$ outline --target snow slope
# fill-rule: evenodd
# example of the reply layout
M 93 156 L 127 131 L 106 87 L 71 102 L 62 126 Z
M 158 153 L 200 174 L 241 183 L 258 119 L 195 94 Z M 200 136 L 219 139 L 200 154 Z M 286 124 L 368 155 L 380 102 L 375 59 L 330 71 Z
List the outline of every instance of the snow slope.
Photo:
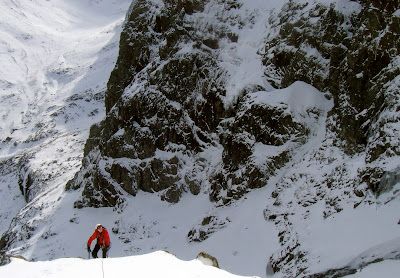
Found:
M 182 261 L 172 255 L 161 251 L 139 256 L 134 256 L 121 258 L 85 260 L 79 259 L 60 259 L 53 261 L 33 262 L 29 262 L 19 259 L 12 259 L 12 262 L 8 265 L 0 267 L 0 276 L 5 277 L 26 278 L 24 277 L 37 278 L 62 278 L 77 277 L 96 278 L 101 277 L 105 278 L 120 277 L 147 277 L 196 278 L 200 277 L 215 278 L 225 278 L 244 277 L 231 274 L 223 270 L 210 266 L 204 265 L 200 260 Z
M 54 113 L 59 111 L 73 94 L 87 95 L 86 90 L 103 90 L 115 61 L 116 49 L 109 50 L 114 47 L 117 41 L 118 31 L 129 1 L 88 1 L 8 1 L 2 2 L 0 29 L 1 33 L 1 62 L 3 66 L 0 73 L 2 87 L 1 96 L 1 106 L 2 120 L 0 126 L 2 139 L 11 138 L 2 145 L 1 156 L 12 155 L 34 146 L 36 141 L 47 138 L 45 134 L 39 133 L 40 138 L 29 138 L 41 128 L 40 123 L 47 125 L 47 132 L 52 128 L 57 132 L 66 131 L 90 124 L 89 120 L 77 119 L 80 111 L 76 108 L 69 112 L 69 117 L 55 117 Z M 92 111 L 85 106 L 86 111 Z M 100 114 L 99 119 L 104 115 Z
M 301 241 L 303 249 L 309 251 L 307 266 L 312 273 L 346 265 L 372 246 L 380 246 L 396 238 L 400 227 L 394 224 L 398 221 L 399 199 L 380 207 L 373 202 L 360 205 L 354 210 L 354 197 L 346 197 L 346 185 L 326 191 L 321 199 L 316 197 L 322 191 L 319 183 L 328 175 L 342 173 L 344 182 L 356 176 L 357 167 L 363 164 L 363 157 L 350 157 L 330 146 L 333 139 L 326 134 L 326 119 L 331 103 L 309 85 L 299 82 L 284 90 L 275 91 L 264 79 L 259 53 L 264 38 L 259 35 L 269 31 L 262 15 L 270 13 L 272 8 L 280 8 L 284 1 L 246 1 L 242 18 L 255 22 L 235 31 L 239 34 L 238 43 L 225 42 L 220 53 L 221 63 L 228 72 L 229 86 L 226 104 L 232 103 L 242 89 L 249 85 L 258 85 L 267 90 L 254 93 L 255 101 L 278 104 L 284 102 L 300 121 L 306 120 L 311 132 L 308 143 L 298 149 L 291 163 L 270 180 L 266 187 L 252 191 L 240 200 L 225 207 L 217 207 L 209 201 L 207 192 L 196 197 L 185 195 L 179 203 L 174 205 L 160 201 L 158 195 L 141 192 L 135 197 L 126 196 L 127 204 L 121 211 L 108 208 L 74 210 L 73 205 L 82 192 L 64 192 L 64 185 L 80 167 L 83 147 L 90 125 L 104 118 L 103 95 L 108 77 L 116 60 L 120 27 L 130 0 L 71 0 L 33 1 L 15 0 L 0 2 L 0 63 L 5 66 L 0 68 L 0 182 L 0 234 L 8 230 L 19 234 L 9 253 L 22 255 L 34 260 L 54 259 L 64 257 L 82 257 L 86 255 L 85 244 L 96 223 L 101 222 L 110 232 L 113 245 L 109 253 L 112 257 L 136 254 L 144 254 L 157 250 L 167 250 L 185 260 L 191 260 L 203 250 L 218 258 L 221 267 L 239 275 L 256 275 L 265 278 L 268 259 L 280 250 L 280 237 L 288 237 L 290 242 Z M 129 272 L 127 265 L 149 266 L 137 273 L 148 276 L 148 271 L 155 271 L 154 275 L 171 275 L 185 277 L 196 274 L 194 266 L 188 270 L 184 264 L 158 252 L 141 257 L 104 260 L 104 269 L 111 268 Z M 28 263 L 17 260 L 10 265 L 0 268 L 0 276 L 18 276 L 22 268 L 40 277 L 49 277 L 54 270 L 59 278 L 58 269 L 77 271 L 78 267 L 88 267 L 87 275 L 102 260 L 86 261 L 66 259 L 48 263 Z M 212 215 L 211 237 L 202 242 L 189 242 L 187 236 L 189 231 L 203 229 L 202 221 Z M 177 265 L 174 271 L 188 271 L 183 273 L 165 273 L 165 268 L 155 268 L 153 263 L 158 257 L 167 259 L 157 264 Z M 383 262 L 389 277 L 399 269 L 398 261 Z M 322 116 L 314 121 L 312 115 L 305 115 L 306 110 L 316 106 L 321 108 Z M 339 210 L 326 217 L 325 212 L 336 208 L 328 202 L 344 195 L 338 202 Z M 264 161 L 269 149 L 260 146 L 255 160 Z M 222 153 L 217 147 L 203 154 L 214 158 Z M 365 273 L 374 273 L 380 267 L 372 265 L 365 268 Z M 349 1 L 324 0 L 328 3 L 336 2 L 345 7 Z M 301 105 L 296 106 L 296 92 L 301 93 Z M 69 277 L 80 272 L 62 272 Z M 210 272 L 206 277 L 224 277 Z M 271 216 L 276 217 L 277 221 L 264 221 Z M 19 182 L 26 195 L 20 195 Z M 363 271 L 354 277 L 364 277 Z M 273 197 L 277 191 L 280 197 Z
M 377 277 L 394 278 L 398 277 L 398 273 L 400 273 L 400 265 L 397 261 L 393 260 L 389 260 L 383 262 L 379 264 L 375 264 L 368 266 L 364 269 L 355 274 L 347 276 L 349 278 L 373 278 Z
M 40 0 L 34 1 L 14 0 L 0 2 L 0 90 L 0 197 L 2 201 L 0 208 L 0 235 L 7 230 L 12 218 L 18 214 L 27 212 L 34 213 L 32 209 L 35 205 L 29 202 L 47 195 L 52 191 L 51 198 L 46 199 L 46 207 L 50 211 L 57 206 L 57 199 L 63 193 L 64 185 L 80 167 L 83 148 L 90 126 L 104 117 L 104 92 L 108 78 L 117 58 L 120 28 L 130 1 L 126 0 L 110 1 L 79 0 L 66 1 L 56 0 L 48 1 Z

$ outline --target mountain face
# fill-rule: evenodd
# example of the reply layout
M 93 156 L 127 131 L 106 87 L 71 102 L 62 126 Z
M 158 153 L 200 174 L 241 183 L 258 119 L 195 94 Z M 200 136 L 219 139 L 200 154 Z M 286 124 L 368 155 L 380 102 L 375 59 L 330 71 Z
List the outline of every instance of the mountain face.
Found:
M 290 220 L 276 214 L 276 210 L 293 210 L 292 201 L 305 208 L 319 201 L 326 202 L 322 217 L 327 218 L 343 210 L 344 203 L 358 205 L 392 188 L 399 180 L 395 178 L 382 178 L 397 176 L 400 151 L 399 130 L 400 105 L 399 82 L 399 22 L 398 4 L 369 1 L 325 4 L 287 1 L 279 12 L 269 15 L 245 14 L 246 3 L 226 1 L 135 1 L 132 5 L 121 36 L 119 58 L 108 83 L 105 102 L 107 113 L 105 120 L 92 127 L 86 146 L 82 168 L 68 185 L 68 189 L 84 188 L 81 199 L 75 203 L 75 207 L 92 206 L 123 206 L 125 193 L 136 196 L 138 191 L 159 192 L 161 200 L 177 203 L 183 194 L 198 194 L 205 191 L 216 205 L 226 205 L 245 196 L 251 190 L 269 185 L 272 178 L 280 177 L 275 186 L 273 209 L 267 208 L 265 212 L 266 217 L 282 228 L 281 242 L 282 250 L 271 257 L 273 271 L 288 270 L 288 276 L 301 274 L 307 269 L 300 266 L 307 261 L 307 251 L 302 249 L 294 231 L 288 231 Z M 246 82 L 247 71 L 233 76 L 224 65 L 227 53 L 243 40 L 241 30 L 256 28 L 254 21 L 259 18 L 270 25 L 270 33 L 258 34 L 263 42 L 257 53 L 262 63 L 264 82 Z M 288 203 L 281 199 L 288 188 L 301 183 L 301 188 L 294 186 L 297 196 Z M 301 81 L 313 85 L 318 90 L 295 81 Z M 352 167 L 351 162 L 356 156 L 358 165 Z M 311 170 L 318 172 L 318 177 L 313 177 Z M 234 93 L 231 82 L 237 82 Z M 281 169 L 291 169 L 283 174 Z
M 144 237 L 161 239 L 165 235 L 185 242 L 185 248 L 193 250 L 232 230 L 239 225 L 234 213 L 245 213 L 248 204 L 255 205 L 250 218 L 263 214 L 257 221 L 273 226 L 276 232 L 267 235 L 276 238 L 277 246 L 257 262 L 257 275 L 275 274 L 281 277 L 340 277 L 354 273 L 372 263 L 400 258 L 400 249 L 393 239 L 396 234 L 396 211 L 399 207 L 400 163 L 400 14 L 398 1 L 291 1 L 246 1 L 212 0 L 204 1 L 138 0 L 131 3 L 121 32 L 118 57 L 105 91 L 105 119 L 92 126 L 85 145 L 81 169 L 66 184 L 67 195 L 75 197 L 66 204 L 74 207 L 74 216 L 91 208 L 112 208 L 115 212 L 112 230 L 118 239 L 129 245 L 133 237 L 136 242 L 123 252 L 142 252 L 148 249 Z M 178 236 L 160 228 L 162 220 L 143 220 L 145 212 L 136 207 L 137 218 L 131 215 L 133 202 L 146 206 L 142 199 L 145 193 L 150 193 L 177 210 L 181 202 L 184 210 L 189 209 L 188 198 L 194 203 L 206 197 L 207 210 L 191 210 L 196 217 Z M 3 236 L 3 249 L 16 250 L 20 241 L 14 227 Z M 356 234 L 372 223 L 376 226 L 371 237 Z M 172 242 L 153 240 L 155 248 L 172 248 Z M 38 183 L 23 171 L 23 184 Z M 232 251 L 232 257 L 240 257 L 243 253 Z M 374 207 L 379 206 L 379 215 L 374 214 Z
M 326 114 L 327 106 L 323 96 L 309 96 L 321 99 L 314 105 L 298 107 L 296 113 L 284 102 L 295 97 L 292 91 L 281 94 L 287 96 L 267 95 L 264 83 L 248 83 L 235 80 L 238 84 L 235 92 L 227 92 L 232 77 L 221 61 L 221 52 L 237 43 L 239 37 L 235 30 L 240 30 L 242 24 L 254 25 L 250 19 L 242 18 L 241 4 L 230 2 L 223 3 L 187 1 L 177 3 L 173 1 L 163 3 L 147 1 L 133 2 L 121 36 L 119 56 L 116 67 L 111 75 L 105 100 L 107 113 L 106 119 L 92 128 L 85 150 L 84 166 L 67 188 L 84 187 L 83 197 L 75 206 L 115 206 L 123 201 L 123 191 L 134 196 L 138 190 L 149 192 L 161 192 L 161 199 L 171 202 L 178 202 L 181 195 L 186 192 L 196 195 L 201 191 L 207 190 L 211 200 L 224 204 L 241 197 L 249 190 L 265 186 L 269 178 L 290 161 L 294 149 L 305 143 L 313 124 Z M 260 157 L 260 152 L 266 152 L 264 157 Z
M 226 204 L 232 199 L 241 198 L 248 190 L 265 186 L 269 178 L 290 161 L 295 149 L 307 142 L 312 128 L 305 122 L 317 121 L 325 111 L 319 107 L 304 107 L 304 112 L 313 115 L 299 119 L 284 105 L 270 104 L 268 99 L 261 101 L 263 91 L 272 89 L 257 83 L 243 83 L 234 93 L 228 92 L 231 78 L 244 78 L 239 76 L 232 77 L 223 65 L 224 51 L 239 41 L 237 29 L 243 28 L 240 24 L 254 24 L 241 17 L 242 4 L 230 2 L 167 1 L 163 3 L 148 1 L 135 1 L 132 5 L 121 36 L 119 58 L 108 83 L 105 102 L 107 118 L 93 127 L 85 147 L 84 166 L 73 181 L 69 183 L 68 188 L 84 187 L 83 199 L 76 206 L 114 206 L 123 201 L 121 190 L 133 195 L 139 190 L 150 192 L 162 192 L 161 198 L 176 203 L 183 192 L 190 192 L 195 195 L 203 188 L 208 188 L 211 200 Z M 286 88 L 299 79 L 326 93 L 325 98 L 333 98 L 334 105 L 326 120 L 329 136 L 335 137 L 333 144 L 349 155 L 365 153 L 365 164 L 360 170 L 359 177 L 375 194 L 381 191 L 379 183 L 384 173 L 394 169 L 383 165 L 387 158 L 399 156 L 399 141 L 396 132 L 398 120 L 398 69 L 399 21 L 395 4 L 383 6 L 378 3 L 347 3 L 356 10 L 350 12 L 331 6 L 289 1 L 276 16 L 265 17 L 274 32 L 269 33 L 259 53 L 265 70 L 264 77 L 274 88 Z M 255 158 L 262 147 L 276 149 L 273 155 L 260 163 Z M 206 152 L 214 150 L 218 153 L 216 161 L 202 158 Z

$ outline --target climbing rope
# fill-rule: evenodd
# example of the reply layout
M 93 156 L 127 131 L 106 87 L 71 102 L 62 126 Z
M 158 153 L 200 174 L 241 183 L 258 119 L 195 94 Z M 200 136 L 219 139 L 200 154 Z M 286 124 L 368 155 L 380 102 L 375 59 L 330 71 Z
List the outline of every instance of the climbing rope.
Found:
M 104 278 L 104 272 L 103 259 L 101 259 L 102 269 L 102 277 Z

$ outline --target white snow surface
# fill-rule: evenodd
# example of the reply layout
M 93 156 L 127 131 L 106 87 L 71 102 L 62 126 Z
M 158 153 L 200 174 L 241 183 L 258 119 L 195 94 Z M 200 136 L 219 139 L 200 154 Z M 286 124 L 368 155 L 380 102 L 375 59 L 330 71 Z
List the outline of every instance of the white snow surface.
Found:
M 234 30 L 239 36 L 238 43 L 221 42 L 220 62 L 228 73 L 226 105 L 232 103 L 242 90 L 248 86 L 259 85 L 263 90 L 252 95 L 254 101 L 284 106 L 302 122 L 306 121 L 310 130 L 310 140 L 296 151 L 293 160 L 262 188 L 254 190 L 238 201 L 226 207 L 217 207 L 208 200 L 208 192 L 203 192 L 198 196 L 184 195 L 179 203 L 174 205 L 161 201 L 157 195 L 141 192 L 135 197 L 125 196 L 128 202 L 121 212 L 109 208 L 95 208 L 74 209 L 73 205 L 82 191 L 65 192 L 64 185 L 80 167 L 83 148 L 90 126 L 104 118 L 103 93 L 110 73 L 117 59 L 119 31 L 131 0 L 30 0 L 0 1 L 0 161 L 27 156 L 28 173 L 38 173 L 49 178 L 38 188 L 34 188 L 28 205 L 21 195 L 18 186 L 17 166 L 0 177 L 0 235 L 7 230 L 14 216 L 18 215 L 19 227 L 36 226 L 32 237 L 25 237 L 23 229 L 10 254 L 20 254 L 32 260 L 45 260 L 66 257 L 86 257 L 86 239 L 99 221 L 108 229 L 112 240 L 111 259 L 100 260 L 60 259 L 55 261 L 29 263 L 16 259 L 9 265 L 0 267 L 0 277 L 52 277 L 100 277 L 102 261 L 107 277 L 135 276 L 200 277 L 236 277 L 229 273 L 205 266 L 193 260 L 199 252 L 205 251 L 218 259 L 221 268 L 238 275 L 266 277 L 266 264 L 270 256 L 280 248 L 278 233 L 287 226 L 280 227 L 264 219 L 263 210 L 268 209 L 278 214 L 287 213 L 296 233 L 290 230 L 309 252 L 309 270 L 315 272 L 349 264 L 370 248 L 380 248 L 398 237 L 400 203 L 399 198 L 385 206 L 377 203 L 359 205 L 355 210 L 345 196 L 340 204 L 345 209 L 326 219 L 323 214 L 330 206 L 324 201 L 319 200 L 306 208 L 300 204 L 317 195 L 317 190 L 307 183 L 312 178 L 316 182 L 336 171 L 343 170 L 345 178 L 354 178 L 365 162 L 362 156 L 349 157 L 330 145 L 332 139 L 326 133 L 326 117 L 333 104 L 320 92 L 308 84 L 297 82 L 284 90 L 274 90 L 263 78 L 264 70 L 258 53 L 270 29 L 265 19 L 265 15 L 282 6 L 286 1 L 262 0 L 243 1 L 243 7 L 237 11 L 245 21 L 243 26 Z M 212 215 L 227 223 L 201 243 L 187 241 L 187 233 L 202 222 L 203 218 Z M 377 277 L 376 273 L 387 274 L 380 277 L 390 277 L 399 272 L 399 261 L 385 261 L 368 266 L 353 277 Z M 327 5 L 334 3 L 341 11 L 356 12 L 360 5 L 348 0 L 320 0 Z M 275 147 L 258 144 L 254 161 L 260 161 L 282 150 Z M 221 148 L 217 146 L 201 154 L 211 163 L 217 164 L 222 154 Z M 282 206 L 276 207 L 270 194 L 282 184 L 279 198 Z M 326 197 L 344 196 L 345 188 L 334 188 Z M 316 108 L 322 114 L 313 121 L 312 108 Z M 150 253 L 158 250 L 167 250 L 182 260 L 161 252 Z M 133 254 L 148 254 L 142 256 L 114 258 Z M 315 157 L 326 157 L 334 161 L 316 160 Z M 286 179 L 290 181 L 284 189 Z
M 28 277 L 33 278 L 64 278 L 77 277 L 96 278 L 101 277 L 105 278 L 120 277 L 154 277 L 177 278 L 225 278 L 244 277 L 231 274 L 223 270 L 203 264 L 200 260 L 184 261 L 178 259 L 171 254 L 160 251 L 140 256 L 133 256 L 121 258 L 99 259 L 87 260 L 72 258 L 59 259 L 52 261 L 28 262 L 21 259 L 13 259 L 10 264 L 0 268 L 0 277 L 5 277 L 24 278 Z
M 264 67 L 259 55 L 259 51 L 262 47 L 265 41 L 265 37 L 270 31 L 265 20 L 267 15 L 271 14 L 274 11 L 278 11 L 286 1 L 268 0 L 256 0 L 252 1 L 240 1 L 244 6 L 239 10 L 237 15 L 244 19 L 247 24 L 244 26 L 237 26 L 231 30 L 238 35 L 238 42 L 225 41 L 221 46 L 222 49 L 220 55 L 221 65 L 228 73 L 227 95 L 225 101 L 226 105 L 230 105 L 237 97 L 243 89 L 250 85 L 258 85 L 267 89 L 273 89 L 265 80 L 264 75 Z
M 397 260 L 387 260 L 383 262 L 378 264 L 373 264 L 368 266 L 355 274 L 346 276 L 349 278 L 374 278 L 379 277 L 392 278 L 396 278 L 399 276 L 400 270 L 400 262 Z
M 118 52 L 119 34 L 130 0 L 105 1 L 101 0 L 73 0 L 69 1 L 55 0 L 50 1 L 40 0 L 33 1 L 13 0 L 14 1 L 0 1 L 0 160 L 4 165 L 0 179 L 0 197 L 2 201 L 0 208 L 0 235 L 6 230 L 12 219 L 26 204 L 19 191 L 18 178 L 25 183 L 29 174 L 40 177 L 40 182 L 26 194 L 25 199 L 29 201 L 53 191 L 51 204 L 58 200 L 56 196 L 62 194 L 65 183 L 80 168 L 83 148 L 90 126 L 104 117 L 104 92 L 109 75 L 115 64 Z M 21 173 L 21 167 L 25 172 L 25 177 L 20 177 Z
M 314 254 L 318 254 L 318 258 L 317 263 L 313 265 L 312 270 L 316 272 L 322 271 L 328 268 L 339 268 L 348 265 L 354 265 L 370 254 L 376 252 L 383 257 L 400 247 L 399 240 L 399 225 L 397 225 L 398 211 L 400 211 L 400 202 L 395 202 L 383 207 L 364 206 L 356 210 L 347 209 L 346 213 L 339 214 L 327 219 L 323 222 L 316 206 L 311 213 L 311 220 L 309 224 L 304 227 L 304 233 L 302 236 L 302 244 Z M 299 222 L 295 224 L 301 225 Z
M 288 87 L 283 89 L 275 90 L 268 92 L 263 91 L 251 94 L 251 102 L 262 103 L 275 106 L 284 105 L 286 108 L 287 112 L 300 122 L 307 122 L 313 109 L 315 111 L 326 112 L 333 108 L 333 102 L 328 100 L 323 94 L 314 87 L 301 81 L 297 81 Z

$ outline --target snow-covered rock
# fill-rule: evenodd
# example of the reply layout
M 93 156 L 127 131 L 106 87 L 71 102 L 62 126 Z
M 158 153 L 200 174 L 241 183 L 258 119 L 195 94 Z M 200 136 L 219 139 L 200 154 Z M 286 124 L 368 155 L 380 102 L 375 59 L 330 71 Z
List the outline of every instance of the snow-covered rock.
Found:
M 220 267 L 236 274 L 281 277 L 314 277 L 369 273 L 388 265 L 388 276 L 398 268 L 399 245 L 393 244 L 399 238 L 399 164 L 399 14 L 398 6 L 381 1 L 319 0 L 178 1 L 145 0 L 127 1 L 38 1 L 41 6 L 35 7 L 22 1 L 1 5 L 17 14 L 14 4 L 27 15 L 28 23 L 25 27 L 9 18 L 13 26 L 0 26 L 18 40 L 2 44 L 10 55 L 4 62 L 10 64 L 16 74 L 1 72 L 4 107 L 2 130 L 1 197 L 7 200 L 0 208 L 2 238 L 0 248 L 11 254 L 21 254 L 33 260 L 84 255 L 85 241 L 96 223 L 101 222 L 112 232 L 112 256 L 143 254 L 157 250 L 167 250 L 186 260 L 192 260 L 201 250 L 217 257 Z M 24 102 L 11 92 L 16 85 L 28 91 L 33 100 Z M 36 47 L 34 43 L 22 43 L 14 31 L 20 28 L 43 47 Z M 40 72 L 18 80 L 20 64 Z M 122 28 L 118 59 L 116 50 L 123 10 L 129 10 Z M 27 103 L 24 114 L 10 108 L 18 102 Z M 23 56 L 32 49 L 41 53 L 26 61 Z M 83 144 L 90 124 L 100 121 L 91 127 L 84 149 Z M 100 103 L 105 90 L 105 116 Z M 115 59 L 117 63 L 105 87 Z M 44 93 L 55 88 L 55 94 Z M 49 11 L 54 17 L 44 17 Z

